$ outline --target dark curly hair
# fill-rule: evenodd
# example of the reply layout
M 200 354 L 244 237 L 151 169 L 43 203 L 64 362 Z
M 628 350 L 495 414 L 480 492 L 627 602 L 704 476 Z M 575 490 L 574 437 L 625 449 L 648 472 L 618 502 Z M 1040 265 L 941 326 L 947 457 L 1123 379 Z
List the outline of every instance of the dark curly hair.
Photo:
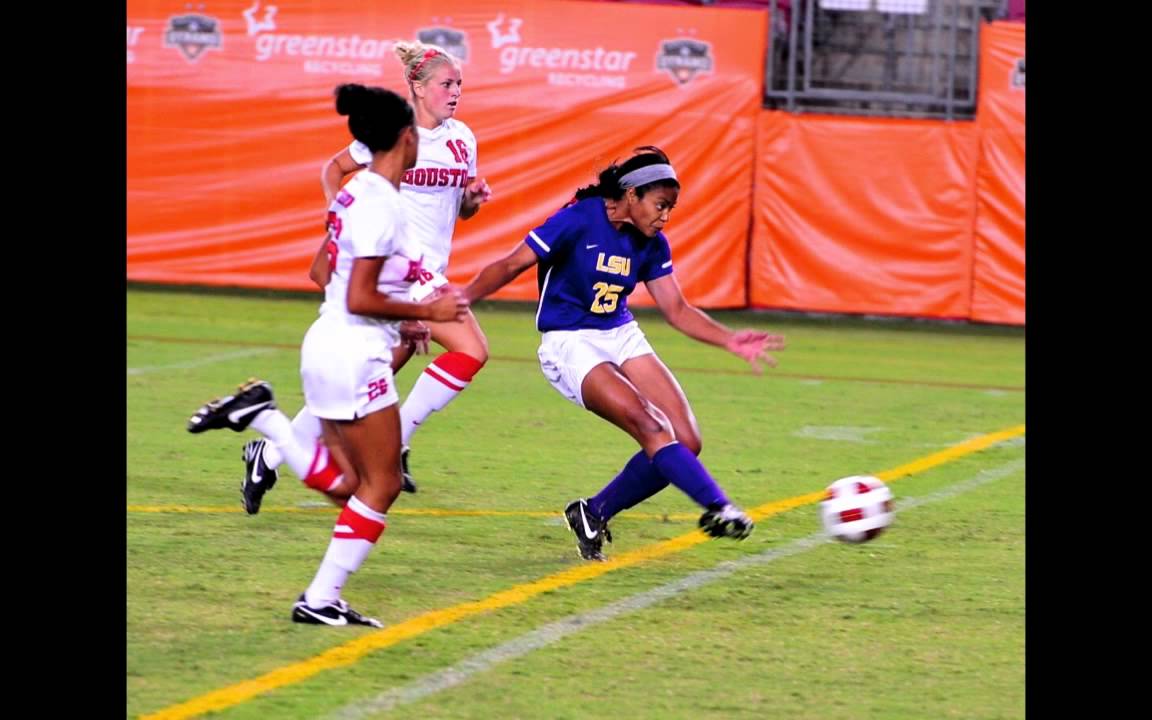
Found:
M 370 87 L 353 83 L 339 85 L 335 90 L 336 109 L 339 114 L 348 117 L 348 127 L 353 136 L 373 152 L 389 151 L 394 147 L 402 130 L 414 124 L 414 112 L 407 100 L 390 90 L 379 87 Z
M 635 149 L 636 154 L 621 164 L 613 163 L 599 173 L 598 182 L 578 189 L 575 195 L 576 201 L 591 197 L 601 197 L 617 200 L 623 197 L 625 189 L 620 187 L 619 181 L 621 177 L 639 168 L 657 164 L 671 164 L 667 154 L 655 146 L 642 146 Z M 677 180 L 669 178 L 655 181 L 635 187 L 636 197 L 642 197 L 649 189 L 660 187 L 681 188 Z

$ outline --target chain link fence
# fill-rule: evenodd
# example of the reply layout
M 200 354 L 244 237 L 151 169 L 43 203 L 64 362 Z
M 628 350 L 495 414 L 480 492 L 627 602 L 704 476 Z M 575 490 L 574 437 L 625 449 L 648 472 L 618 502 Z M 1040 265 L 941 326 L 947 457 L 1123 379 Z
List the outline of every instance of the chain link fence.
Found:
M 770 12 L 773 19 L 765 82 L 765 106 L 796 112 L 828 112 L 886 116 L 970 119 L 975 115 L 979 52 L 979 30 L 983 20 L 1002 16 L 1007 4 L 1002 0 L 770 0 Z

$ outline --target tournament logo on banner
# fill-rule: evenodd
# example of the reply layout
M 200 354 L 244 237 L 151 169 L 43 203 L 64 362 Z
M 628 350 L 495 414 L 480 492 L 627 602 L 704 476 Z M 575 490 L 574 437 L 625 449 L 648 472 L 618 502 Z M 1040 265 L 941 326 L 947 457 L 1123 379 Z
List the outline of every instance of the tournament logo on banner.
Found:
M 1011 86 L 1014 88 L 1025 89 L 1025 58 L 1017 58 L 1011 77 Z
M 673 40 L 662 40 L 656 60 L 656 69 L 667 71 L 682 87 L 692 80 L 700 73 L 711 73 L 713 69 L 713 61 L 710 44 L 702 41 L 681 38 Z
M 178 48 L 189 63 L 197 62 L 202 53 L 208 49 L 220 49 L 222 45 L 222 35 L 219 29 L 219 21 L 215 18 L 197 14 L 170 17 L 164 39 L 164 46 Z
M 436 45 L 442 48 L 462 63 L 466 63 L 468 58 L 468 38 L 465 32 L 449 28 L 437 27 L 418 29 L 417 40 L 423 44 L 429 44 Z

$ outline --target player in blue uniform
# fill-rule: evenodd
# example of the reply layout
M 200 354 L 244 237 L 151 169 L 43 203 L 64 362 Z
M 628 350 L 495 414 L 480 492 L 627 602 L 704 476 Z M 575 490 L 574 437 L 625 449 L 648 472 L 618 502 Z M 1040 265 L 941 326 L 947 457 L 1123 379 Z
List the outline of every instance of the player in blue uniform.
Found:
M 582 558 L 603 561 L 602 542 L 612 540 L 606 523 L 618 513 L 641 502 L 672 483 L 705 509 L 698 524 L 713 537 L 747 538 L 754 522 L 731 501 L 697 458 L 701 448 L 700 432 L 690 406 L 675 377 L 656 355 L 626 305 L 637 283 L 643 281 L 668 323 L 690 337 L 726 349 L 742 357 L 759 372 L 759 361 L 774 367 L 777 362 L 767 351 L 784 349 L 784 337 L 761 331 L 728 329 L 687 302 L 675 278 L 669 242 L 662 231 L 679 196 L 680 185 L 665 153 L 648 145 L 620 165 L 613 164 L 600 173 L 598 183 L 578 190 L 574 201 L 531 232 L 509 255 L 485 267 L 463 291 L 471 303 L 493 293 L 537 262 L 540 299 L 535 323 L 543 336 L 538 353 L 544 376 L 563 396 L 625 430 L 642 448 L 607 486 L 590 499 L 576 499 L 565 508 L 566 521 L 577 538 Z

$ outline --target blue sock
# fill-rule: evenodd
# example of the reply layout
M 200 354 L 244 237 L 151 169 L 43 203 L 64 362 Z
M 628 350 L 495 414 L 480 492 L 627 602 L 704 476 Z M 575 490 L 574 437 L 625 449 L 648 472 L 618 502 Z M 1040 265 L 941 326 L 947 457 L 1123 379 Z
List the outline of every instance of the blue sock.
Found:
M 594 497 L 588 500 L 589 508 L 593 514 L 606 521 L 620 512 L 635 505 L 652 496 L 668 485 L 669 481 L 660 475 L 644 452 L 640 451 L 631 458 L 620 473 Z
M 715 504 L 729 504 L 728 498 L 696 456 L 679 442 L 675 442 L 658 450 L 652 458 L 652 465 L 660 475 L 689 496 L 699 505 L 705 508 Z

